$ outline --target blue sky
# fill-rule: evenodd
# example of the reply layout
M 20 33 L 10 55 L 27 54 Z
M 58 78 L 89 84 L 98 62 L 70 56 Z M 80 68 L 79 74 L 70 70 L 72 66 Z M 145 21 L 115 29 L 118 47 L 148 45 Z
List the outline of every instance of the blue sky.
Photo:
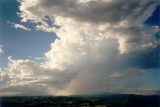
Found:
M 0 2 L 1 12 L 0 22 L 1 26 L 0 37 L 0 42 L 3 47 L 4 53 L 0 57 L 1 61 L 0 62 L 0 66 L 5 67 L 6 67 L 8 61 L 7 57 L 10 56 L 17 59 L 30 59 L 30 57 L 43 57 L 44 53 L 49 50 L 50 46 L 50 44 L 54 41 L 56 37 L 54 33 L 49 33 L 45 32 L 37 31 L 33 29 L 31 32 L 23 30 L 24 29 L 15 29 L 13 25 L 11 23 L 20 23 L 20 19 L 17 15 L 18 9 L 18 2 L 15 0 L 8 1 L 6 0 L 7 1 L 2 1 Z M 25 24 L 26 26 L 33 27 L 34 24 L 30 24 L 22 23 Z M 12 22 L 10 23 L 7 22 Z
M 138 89 L 140 88 L 145 89 L 158 89 L 160 88 L 159 80 L 160 82 L 160 64 L 159 60 L 160 54 L 159 49 L 160 31 L 159 24 L 160 26 L 159 15 L 160 5 L 156 5 L 156 0 L 152 2 L 148 1 L 127 1 L 122 3 L 117 1 L 108 3 L 104 0 L 98 2 L 96 1 L 81 2 L 65 0 L 61 0 L 61 2 L 54 0 L 45 0 L 47 1 L 37 0 L 32 4 L 32 0 L 26 0 L 19 2 L 15 0 L 0 0 L 0 47 L 3 51 L 0 55 L 0 71 L 3 75 L 0 84 L 4 85 L 0 87 L 0 91 L 10 92 L 17 92 L 25 95 L 31 92 L 36 95 L 47 94 L 60 95 L 79 94 L 100 92 L 98 91 L 93 91 L 98 88 L 103 91 L 108 92 L 115 91 L 121 92 L 123 88 L 127 88 L 126 91 L 131 88 Z M 6 81 L 10 82 L 11 86 L 4 88 Z M 19 27 L 15 27 L 16 24 L 23 25 L 24 28 Z M 12 80 L 18 81 L 12 87 Z M 41 59 L 43 56 L 44 60 L 36 60 L 36 58 Z M 22 22 L 22 20 L 26 20 L 26 19 L 31 21 Z M 11 72 L 11 74 L 6 74 L 3 72 Z M 56 92 L 51 94 L 51 90 Z M 39 29 L 37 26 L 43 27 Z M 21 74 L 17 74 L 18 70 Z M 0 92 L 0 96 L 4 94 Z M 12 58 L 7 58 L 12 55 Z M 11 76 L 16 75 L 16 78 Z M 14 86 L 18 87 L 16 90 Z M 31 29 L 31 31 L 25 29 Z M 23 8 L 19 10 L 22 6 Z

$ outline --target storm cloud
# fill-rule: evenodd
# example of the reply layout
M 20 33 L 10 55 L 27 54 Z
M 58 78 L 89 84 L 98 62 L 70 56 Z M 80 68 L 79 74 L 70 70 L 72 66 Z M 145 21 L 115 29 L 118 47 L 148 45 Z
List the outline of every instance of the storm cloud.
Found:
M 119 0 L 120 1 L 112 0 L 72 0 L 19 0 L 20 5 L 19 7 L 20 11 L 18 14 L 22 21 L 28 23 L 36 23 L 35 29 L 50 32 L 54 32 L 58 38 L 50 46 L 50 50 L 44 54 L 44 61 L 40 63 L 28 59 L 24 60 L 19 59 L 13 60 L 10 56 L 7 70 L 8 80 L 1 82 L 0 90 L 6 90 L 20 92 L 23 94 L 32 93 L 36 91 L 39 94 L 66 95 L 75 94 L 83 94 L 103 92 L 120 92 L 123 90 L 130 88 L 135 88 L 143 86 L 144 82 L 139 82 L 146 76 L 146 72 L 150 69 L 158 69 L 160 66 L 158 61 L 159 53 L 159 40 L 152 37 L 159 31 L 159 26 L 145 26 L 144 23 L 152 14 L 158 4 L 158 0 Z M 53 26 L 50 26 L 47 20 L 51 20 Z M 50 18 L 46 20 L 46 16 Z M 132 92 L 136 94 L 136 91 Z

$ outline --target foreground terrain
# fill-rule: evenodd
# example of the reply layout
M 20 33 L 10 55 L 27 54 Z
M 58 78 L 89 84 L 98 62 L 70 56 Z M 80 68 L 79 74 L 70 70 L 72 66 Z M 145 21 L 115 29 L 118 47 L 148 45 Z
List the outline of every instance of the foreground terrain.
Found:
M 160 96 L 158 95 L 145 96 L 135 95 L 95 95 L 93 96 L 79 96 L 61 97 L 42 96 L 23 97 L 1 97 L 1 100 L 0 107 L 160 107 Z

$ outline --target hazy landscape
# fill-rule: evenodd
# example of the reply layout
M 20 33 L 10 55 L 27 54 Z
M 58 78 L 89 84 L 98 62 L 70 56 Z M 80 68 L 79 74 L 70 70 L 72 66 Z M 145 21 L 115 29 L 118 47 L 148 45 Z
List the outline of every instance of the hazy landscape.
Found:
M 58 96 L 60 97 L 44 96 L 40 96 L 16 97 L 2 97 L 1 100 L 1 107 L 160 107 L 160 96 L 158 95 L 150 95 L 146 96 L 138 95 L 117 94 L 115 95 L 101 95 L 83 96 L 70 96 L 66 97 Z

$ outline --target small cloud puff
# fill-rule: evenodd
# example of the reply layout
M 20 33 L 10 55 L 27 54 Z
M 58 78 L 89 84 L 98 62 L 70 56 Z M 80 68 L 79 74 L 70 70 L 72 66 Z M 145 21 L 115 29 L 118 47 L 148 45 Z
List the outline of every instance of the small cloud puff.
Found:
M 2 50 L 3 46 L 4 45 L 0 45 L 0 54 L 4 53 L 3 48 Z

